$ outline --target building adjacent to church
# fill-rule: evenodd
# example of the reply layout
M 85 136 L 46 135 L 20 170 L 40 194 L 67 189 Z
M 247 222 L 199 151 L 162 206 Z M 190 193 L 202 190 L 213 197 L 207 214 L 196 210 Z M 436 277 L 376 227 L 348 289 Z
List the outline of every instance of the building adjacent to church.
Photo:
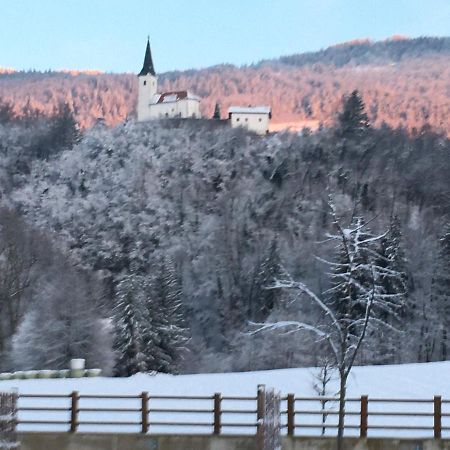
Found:
M 267 106 L 245 107 L 235 106 L 231 106 L 228 111 L 228 117 L 232 127 L 242 127 L 261 135 L 269 133 L 269 123 L 272 115 L 271 112 L 271 108 Z
M 153 64 L 149 40 L 148 39 L 143 66 L 138 76 L 139 84 L 138 94 L 137 121 L 146 121 L 154 119 L 169 118 L 200 118 L 200 98 L 188 91 L 178 91 L 159 93 L 157 91 L 157 78 Z

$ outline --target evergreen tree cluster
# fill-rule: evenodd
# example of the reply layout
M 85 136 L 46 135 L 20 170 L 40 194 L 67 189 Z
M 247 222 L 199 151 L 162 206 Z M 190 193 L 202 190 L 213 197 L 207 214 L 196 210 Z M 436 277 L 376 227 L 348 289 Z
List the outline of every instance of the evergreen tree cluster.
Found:
M 181 298 L 181 292 L 172 267 L 168 261 L 162 259 L 153 278 L 149 280 L 148 276 L 132 273 L 126 276 L 119 282 L 116 292 L 116 304 L 114 310 L 115 335 L 114 348 L 117 354 L 115 373 L 119 375 L 127 376 L 140 372 L 149 372 L 153 371 L 167 373 L 177 373 L 178 364 L 183 355 L 189 335 L 185 323 Z

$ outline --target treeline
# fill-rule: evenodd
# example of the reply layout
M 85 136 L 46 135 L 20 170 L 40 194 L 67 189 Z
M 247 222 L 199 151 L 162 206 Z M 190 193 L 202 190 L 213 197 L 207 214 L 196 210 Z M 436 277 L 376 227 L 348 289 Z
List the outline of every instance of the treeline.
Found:
M 126 375 L 139 371 L 223 371 L 316 365 L 319 344 L 304 335 L 262 334 L 248 335 L 249 323 L 297 317 L 313 324 L 321 314 L 307 303 L 293 302 L 288 291 L 267 288 L 286 273 L 323 295 L 330 287 L 322 260 L 335 260 L 333 243 L 323 242 L 334 227 L 328 206 L 330 196 L 342 223 L 352 223 L 362 216 L 374 235 L 383 235 L 379 264 L 395 264 L 395 270 L 402 274 L 401 282 L 386 285 L 386 291 L 402 293 L 401 312 L 392 321 L 393 328 L 369 335 L 358 362 L 367 364 L 439 360 L 448 359 L 449 291 L 450 140 L 425 128 L 412 137 L 405 130 L 371 126 L 361 97 L 354 91 L 337 113 L 337 126 L 302 135 L 283 133 L 261 138 L 239 129 L 215 126 L 213 121 L 158 121 L 140 124 L 130 121 L 111 129 L 100 123 L 80 136 L 69 120 L 64 123 L 68 139 L 46 155 L 33 150 L 38 139 L 50 138 L 58 116 L 46 121 L 14 121 L 0 126 L 1 225 L 0 316 L 1 370 L 65 367 L 72 356 L 82 357 L 112 373 Z
M 161 74 L 159 78 L 160 90 L 189 89 L 202 97 L 202 115 L 212 117 L 215 105 L 219 101 L 224 118 L 229 105 L 268 104 L 273 107 L 273 122 L 295 121 L 316 126 L 322 123 L 330 127 L 335 121 L 335 113 L 347 93 L 358 88 L 363 96 L 371 122 L 377 127 L 385 123 L 394 128 L 402 127 L 414 133 L 426 125 L 449 134 L 448 81 L 450 77 L 449 50 L 450 38 L 420 38 L 408 40 L 393 40 L 382 42 L 360 42 L 331 47 L 323 51 L 283 57 L 275 60 L 264 61 L 253 66 L 236 67 L 231 65 L 222 65 L 205 69 Z M 31 72 L 0 75 L 0 98 L 12 107 L 16 115 L 22 115 L 24 109 L 36 109 L 49 116 L 59 103 L 68 103 L 82 129 L 89 128 L 100 119 L 111 125 L 115 125 L 134 115 L 137 101 L 137 80 L 134 74 L 98 74 L 42 73 Z
M 414 39 L 410 39 L 399 36 L 395 36 L 390 39 L 378 42 L 374 42 L 368 39 L 352 41 L 342 44 L 333 46 L 317 52 L 312 52 L 288 56 L 279 58 L 279 62 L 297 67 L 316 64 L 329 64 L 338 67 L 342 67 L 346 65 L 366 65 L 398 63 L 404 60 L 421 58 L 425 58 L 434 55 L 444 55 L 448 56 L 450 52 L 450 38 L 423 37 Z M 260 64 L 264 64 L 263 60 Z

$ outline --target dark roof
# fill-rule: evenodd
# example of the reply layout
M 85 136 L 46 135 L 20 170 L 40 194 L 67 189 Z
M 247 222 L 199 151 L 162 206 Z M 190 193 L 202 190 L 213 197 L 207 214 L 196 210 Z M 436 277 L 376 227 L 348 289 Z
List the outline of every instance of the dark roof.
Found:
M 185 90 L 183 91 L 178 91 L 166 92 L 158 94 L 156 94 L 160 96 L 159 97 L 155 102 L 156 103 L 163 103 L 176 102 L 185 99 L 199 100 L 199 98 L 190 92 Z
M 188 94 L 187 91 L 175 91 L 171 92 L 167 92 L 161 93 L 157 103 L 161 103 L 169 101 L 176 101 L 187 98 Z
M 144 76 L 150 74 L 154 76 L 155 76 L 155 72 L 153 64 L 151 52 L 150 47 L 149 39 L 148 38 L 146 49 L 143 67 L 140 73 L 139 72 L 139 76 Z

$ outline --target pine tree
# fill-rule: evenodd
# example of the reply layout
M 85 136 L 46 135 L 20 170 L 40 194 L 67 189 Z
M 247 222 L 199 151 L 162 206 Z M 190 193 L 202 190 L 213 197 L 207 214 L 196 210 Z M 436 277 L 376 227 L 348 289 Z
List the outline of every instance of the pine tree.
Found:
M 342 137 L 357 137 L 364 133 L 370 126 L 364 103 L 358 91 L 354 90 L 344 102 L 342 111 L 339 116 L 339 131 Z
M 255 291 L 251 297 L 248 315 L 250 319 L 260 321 L 266 319 L 276 304 L 280 294 L 280 290 L 268 289 L 282 274 L 281 264 L 278 249 L 278 245 L 276 239 L 274 239 L 271 244 L 261 264 L 259 265 L 255 283 Z
M 73 112 L 67 103 L 61 103 L 55 110 L 51 119 L 49 134 L 46 139 L 48 141 L 43 143 L 47 148 L 42 151 L 44 157 L 46 157 L 53 153 L 57 153 L 63 150 L 72 148 L 80 139 L 81 134 Z
M 450 325 L 450 223 L 444 227 L 444 231 L 442 236 L 439 240 L 439 247 L 432 283 L 431 302 L 438 312 L 439 327 L 441 336 L 440 354 L 438 359 L 446 360 L 450 357 L 449 353 L 448 332 Z
M 160 366 L 161 352 L 159 351 L 160 339 L 161 337 L 158 329 L 160 313 L 159 308 L 154 299 L 153 285 L 148 277 L 141 284 L 143 294 L 142 299 L 140 322 L 139 327 L 146 369 L 152 371 L 159 371 Z
M 116 363 L 116 374 L 122 376 L 129 376 L 138 372 L 147 370 L 146 359 L 144 355 L 144 343 L 142 337 L 142 327 L 141 323 L 142 311 L 142 299 L 140 287 L 141 279 L 136 274 L 131 274 L 123 279 L 117 287 L 117 302 L 114 313 L 115 325 L 115 335 L 114 348 L 118 355 Z
M 386 294 L 396 294 L 405 293 L 397 298 L 396 308 L 401 316 L 406 316 L 406 306 L 405 302 L 407 295 L 407 262 L 403 245 L 403 238 L 400 221 L 398 217 L 394 216 L 391 221 L 389 232 L 380 242 L 380 247 L 378 251 L 380 256 L 378 264 L 386 270 L 391 270 L 400 276 L 391 277 L 388 272 L 381 276 L 381 280 Z
M 172 267 L 169 260 L 162 258 L 155 264 L 155 274 L 140 281 L 140 313 L 138 321 L 139 338 L 143 363 L 146 371 L 154 371 L 166 373 L 175 373 L 187 340 L 187 331 L 185 327 L 181 299 L 181 292 Z
M 147 299 L 147 316 L 157 336 L 154 342 L 156 344 L 153 349 L 147 348 L 146 353 L 148 368 L 159 372 L 170 373 L 176 372 L 181 357 L 188 339 L 188 333 L 184 323 L 183 310 L 181 298 L 181 290 L 172 265 L 169 259 L 163 257 L 159 260 L 156 276 L 153 278 L 151 286 L 151 295 Z
M 213 116 L 212 118 L 216 120 L 220 120 L 221 118 L 221 111 L 220 104 L 216 102 L 214 111 Z
M 398 333 L 394 330 L 405 323 L 406 318 L 410 315 L 410 311 L 408 311 L 406 302 L 407 296 L 407 262 L 403 246 L 403 239 L 400 222 L 396 215 L 391 220 L 389 231 L 380 241 L 378 252 L 377 264 L 383 271 L 380 277 L 380 282 L 382 291 L 385 295 L 390 296 L 389 300 L 390 304 L 387 310 L 381 311 L 380 317 L 389 327 L 380 327 L 372 338 L 376 340 L 374 345 L 377 362 L 386 364 L 395 362 L 394 357 L 399 348 Z
M 13 106 L 12 104 L 8 102 L 4 102 L 2 98 L 0 98 L 0 124 L 8 123 L 13 121 L 16 119 L 16 115 L 14 111 Z

